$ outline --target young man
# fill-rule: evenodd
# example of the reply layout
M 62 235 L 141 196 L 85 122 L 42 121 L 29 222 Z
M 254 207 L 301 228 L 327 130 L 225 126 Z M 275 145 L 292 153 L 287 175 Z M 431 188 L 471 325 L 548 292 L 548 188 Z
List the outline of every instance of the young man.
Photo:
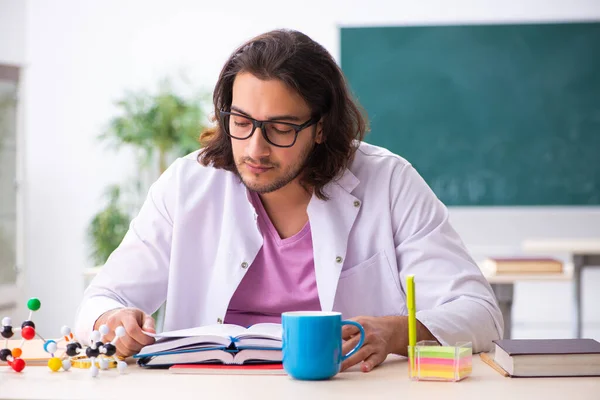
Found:
M 448 212 L 408 161 L 384 149 L 362 142 L 367 126 L 351 97 L 339 67 L 324 48 L 299 32 L 279 30 L 260 35 L 237 49 L 225 64 L 214 91 L 216 127 L 201 136 L 202 149 L 176 161 L 151 187 L 146 201 L 124 239 L 86 291 L 78 314 L 77 333 L 83 341 L 104 322 L 112 329 L 122 324 L 128 333 L 117 348 L 121 355 L 132 355 L 154 340 L 141 332 L 155 329 L 151 314 L 166 301 L 165 331 L 218 323 L 248 325 L 260 322 L 280 322 L 280 313 L 291 310 L 335 310 L 362 323 L 366 332 L 365 346 L 342 365 L 343 370 L 359 362 L 365 372 L 382 362 L 389 353 L 407 354 L 407 314 L 404 285 L 408 274 L 414 274 L 417 289 L 418 340 L 429 339 L 448 345 L 462 340 L 473 341 L 474 352 L 489 350 L 503 330 L 503 320 L 490 287 L 448 221 Z M 344 330 L 344 352 L 356 345 L 356 331 Z

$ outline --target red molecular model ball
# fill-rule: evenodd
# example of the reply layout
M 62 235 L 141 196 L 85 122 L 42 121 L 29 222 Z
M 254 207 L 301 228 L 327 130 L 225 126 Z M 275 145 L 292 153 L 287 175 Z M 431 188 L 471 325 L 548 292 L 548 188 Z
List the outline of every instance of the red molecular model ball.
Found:
M 23 326 L 21 333 L 22 337 L 26 340 L 30 340 L 34 338 L 35 336 L 35 330 L 33 327 L 29 326 L 25 326 L 24 328 Z
M 15 358 L 10 364 L 14 371 L 19 372 L 21 372 L 25 367 L 25 363 L 23 359 L 19 358 Z

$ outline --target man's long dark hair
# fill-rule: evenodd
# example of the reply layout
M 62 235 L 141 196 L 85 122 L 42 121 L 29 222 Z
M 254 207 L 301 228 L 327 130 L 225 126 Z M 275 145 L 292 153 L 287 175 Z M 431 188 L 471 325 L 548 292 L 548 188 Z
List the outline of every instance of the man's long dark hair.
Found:
M 232 103 L 232 94 L 234 79 L 238 73 L 246 72 L 265 80 L 276 79 L 281 81 L 300 95 L 309 106 L 313 116 L 322 117 L 322 142 L 314 147 L 300 176 L 300 183 L 305 187 L 312 188 L 317 197 L 327 199 L 323 191 L 323 187 L 344 171 L 352 159 L 359 142 L 363 140 L 368 125 L 357 103 L 353 100 L 342 72 L 332 57 L 325 48 L 301 32 L 289 30 L 274 30 L 253 38 L 235 50 L 225 64 L 221 72 L 213 94 L 213 98 L 216 126 L 203 132 L 200 137 L 202 148 L 197 159 L 201 164 L 236 172 L 236 168 L 230 139 L 221 126 L 220 110 L 229 111 Z

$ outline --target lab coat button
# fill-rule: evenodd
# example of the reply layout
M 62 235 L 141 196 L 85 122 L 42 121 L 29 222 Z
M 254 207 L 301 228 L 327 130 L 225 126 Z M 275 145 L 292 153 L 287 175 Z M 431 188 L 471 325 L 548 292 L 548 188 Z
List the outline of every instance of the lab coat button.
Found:
M 248 263 L 247 262 L 243 262 L 241 265 L 242 268 L 245 269 L 248 267 Z
M 342 257 L 338 256 L 336 258 L 336 263 L 342 263 L 343 259 Z
M 355 200 L 353 204 L 354 204 L 355 207 L 359 207 L 361 203 L 359 202 L 361 201 Z

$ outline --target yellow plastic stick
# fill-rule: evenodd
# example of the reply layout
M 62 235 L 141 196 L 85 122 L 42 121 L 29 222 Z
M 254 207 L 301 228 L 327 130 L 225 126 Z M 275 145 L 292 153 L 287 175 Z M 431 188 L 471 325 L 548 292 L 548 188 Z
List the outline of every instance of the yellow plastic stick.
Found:
M 416 309 L 414 275 L 407 275 L 407 298 L 408 320 L 408 343 L 410 347 L 410 351 L 409 356 L 411 367 L 411 377 L 413 373 L 414 363 L 414 349 L 416 345 Z

